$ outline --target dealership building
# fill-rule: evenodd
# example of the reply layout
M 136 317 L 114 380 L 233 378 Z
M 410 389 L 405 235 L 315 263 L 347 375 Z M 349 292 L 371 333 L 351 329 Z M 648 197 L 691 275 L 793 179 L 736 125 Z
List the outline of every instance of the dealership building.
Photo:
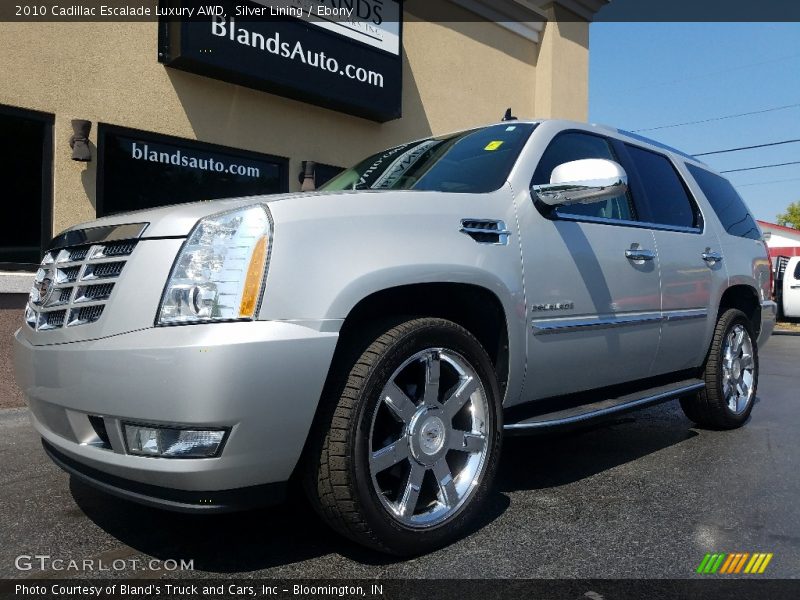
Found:
M 332 4 L 318 0 L 266 0 L 228 4 L 226 14 L 173 22 L 163 18 L 134 22 L 100 20 L 0 22 L 0 129 L 3 133 L 0 165 L 6 200 L 0 207 L 4 233 L 0 241 L 0 292 L 27 291 L 32 270 L 51 236 L 70 226 L 102 216 L 139 208 L 224 197 L 300 190 L 306 163 L 316 185 L 373 152 L 407 141 L 499 120 L 508 106 L 520 117 L 587 118 L 589 21 L 607 0 L 465 0 L 407 1 L 402 10 L 395 0 L 347 0 L 362 11 L 358 22 L 235 17 L 242 5 Z M 438 9 L 429 16 L 424 10 L 436 4 Z
M 769 249 L 770 255 L 773 259 L 782 256 L 792 257 L 793 256 L 800 256 L 800 230 L 793 228 L 769 222 L 759 220 L 758 223 L 764 235 L 764 237 Z
M 4 187 L 0 222 L 0 408 L 19 405 L 22 400 L 11 373 L 11 338 L 22 321 L 22 310 L 43 250 L 53 235 L 72 225 L 123 211 L 216 198 L 311 189 L 369 154 L 407 141 L 498 121 L 509 106 L 517 116 L 587 119 L 589 22 L 608 0 L 405 0 L 402 10 L 396 0 L 223 0 L 226 14 L 173 21 L 166 17 L 114 22 L 91 16 L 54 22 L 51 15 L 31 15 L 23 22 L 9 17 L 12 4 L 0 6 L 0 178 Z M 352 6 L 358 13 L 345 22 L 238 16 L 236 6 L 263 8 L 314 4 Z M 162 3 L 185 8 L 202 4 L 183 0 Z M 45 0 L 46 6 L 79 6 Z
M 213 198 L 307 190 L 370 154 L 405 141 L 498 121 L 509 106 L 519 117 L 587 118 L 589 21 L 608 0 L 406 0 L 402 9 L 392 0 L 261 0 L 232 3 L 254 7 L 311 3 L 353 5 L 361 12 L 351 22 L 309 22 L 291 18 L 247 20 L 229 3 L 224 17 L 205 16 L 177 22 L 162 18 L 126 22 L 87 18 L 59 22 L 32 16 L 23 22 L 0 21 L 0 175 L 4 188 L 0 220 L 0 407 L 21 401 L 11 375 L 10 336 L 22 321 L 22 309 L 37 264 L 51 237 L 71 225 L 123 211 Z M 170 0 L 169 4 L 191 6 L 199 3 Z M 306 163 L 315 163 L 304 178 Z

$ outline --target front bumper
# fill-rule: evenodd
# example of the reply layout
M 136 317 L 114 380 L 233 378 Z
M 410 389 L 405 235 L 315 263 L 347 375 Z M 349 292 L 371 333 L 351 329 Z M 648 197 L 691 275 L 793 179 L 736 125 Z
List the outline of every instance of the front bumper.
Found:
M 14 359 L 17 380 L 28 400 L 33 424 L 43 438 L 49 455 L 61 466 L 87 482 L 138 501 L 181 510 L 189 509 L 195 501 L 218 507 L 228 506 L 233 490 L 284 482 L 289 478 L 301 454 L 319 400 L 338 337 L 304 325 L 270 321 L 152 328 L 97 340 L 35 347 L 16 333 Z M 231 429 L 220 457 L 197 459 L 152 458 L 126 454 L 121 423 L 126 422 Z M 102 417 L 109 444 L 101 444 L 88 417 Z
M 280 503 L 285 497 L 287 486 L 286 481 L 253 486 L 231 490 L 197 491 L 188 491 L 145 484 L 117 477 L 92 468 L 65 455 L 46 441 L 42 440 L 44 451 L 54 463 L 72 476 L 85 483 L 112 495 L 144 505 L 178 512 L 195 513 L 219 513 L 250 509 Z
M 777 320 L 777 304 L 773 301 L 765 301 L 761 303 L 761 326 L 759 332 L 757 343 L 760 349 L 766 343 L 774 330 Z

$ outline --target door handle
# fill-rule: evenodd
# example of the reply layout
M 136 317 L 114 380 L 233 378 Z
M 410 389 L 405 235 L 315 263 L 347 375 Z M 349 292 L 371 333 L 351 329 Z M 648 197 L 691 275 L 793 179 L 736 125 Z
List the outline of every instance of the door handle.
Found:
M 651 261 L 656 257 L 653 251 L 647 249 L 635 248 L 637 249 L 632 248 L 625 250 L 625 254 L 626 258 L 632 261 Z
M 708 248 L 702 255 L 703 260 L 710 264 L 714 264 L 723 260 L 723 256 L 719 253 L 710 251 Z

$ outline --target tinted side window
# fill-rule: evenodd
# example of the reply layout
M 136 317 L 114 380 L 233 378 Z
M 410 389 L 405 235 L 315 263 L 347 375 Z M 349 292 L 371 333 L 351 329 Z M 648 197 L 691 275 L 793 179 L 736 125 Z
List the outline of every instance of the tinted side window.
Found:
M 669 159 L 659 154 L 635 146 L 625 145 L 638 172 L 648 200 L 652 221 L 657 224 L 690 228 L 699 226 L 699 216 L 678 174 Z
M 544 153 L 538 164 L 532 180 L 532 185 L 548 184 L 553 170 L 560 165 L 568 162 L 585 159 L 605 159 L 619 162 L 607 140 L 599 136 L 574 132 L 569 132 L 556 136 Z M 587 204 L 577 204 L 556 208 L 556 215 L 586 216 L 600 218 L 623 220 L 635 220 L 635 216 L 628 194 L 610 199 Z
M 761 233 L 755 221 L 743 201 L 730 182 L 726 179 L 720 176 L 693 165 L 687 164 L 688 169 L 705 195 L 726 231 L 731 235 L 758 240 L 761 239 Z
M 799 261 L 796 265 L 794 275 L 794 279 L 796 280 L 800 280 L 800 263 Z

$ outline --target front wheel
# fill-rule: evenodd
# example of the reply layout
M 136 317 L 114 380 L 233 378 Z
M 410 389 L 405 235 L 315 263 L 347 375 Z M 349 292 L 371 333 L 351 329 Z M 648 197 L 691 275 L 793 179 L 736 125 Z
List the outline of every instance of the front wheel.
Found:
M 693 396 L 681 399 L 681 405 L 686 415 L 700 426 L 718 429 L 730 429 L 743 426 L 752 411 L 757 389 L 759 365 L 756 339 L 750 321 L 744 313 L 736 309 L 728 309 L 718 319 L 703 375 L 706 385 L 705 389 Z
M 501 442 L 501 405 L 494 369 L 484 349 L 470 333 L 454 323 L 439 319 L 414 319 L 393 327 L 376 338 L 349 367 L 349 371 L 325 402 L 310 449 L 306 475 L 307 490 L 316 509 L 334 529 L 360 543 L 385 552 L 400 555 L 421 554 L 448 543 L 466 531 L 486 497 L 498 464 Z

